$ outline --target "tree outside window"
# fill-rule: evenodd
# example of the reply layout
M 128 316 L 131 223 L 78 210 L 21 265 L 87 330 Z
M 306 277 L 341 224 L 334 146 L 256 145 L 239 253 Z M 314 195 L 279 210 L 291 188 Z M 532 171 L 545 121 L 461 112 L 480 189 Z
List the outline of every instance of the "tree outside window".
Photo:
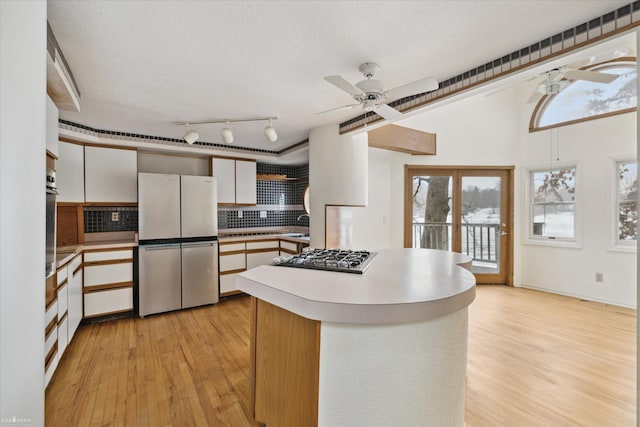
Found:
M 638 193 L 638 174 L 637 169 L 638 165 L 637 161 L 618 161 L 616 169 L 618 176 L 616 189 L 617 227 L 617 234 L 616 239 L 618 244 L 626 245 L 633 244 L 637 241 L 637 215 Z
M 530 171 L 530 205 L 531 211 L 530 238 L 534 239 L 559 240 L 575 240 L 575 201 L 576 167 L 572 166 L 566 168 L 551 170 L 536 170 Z

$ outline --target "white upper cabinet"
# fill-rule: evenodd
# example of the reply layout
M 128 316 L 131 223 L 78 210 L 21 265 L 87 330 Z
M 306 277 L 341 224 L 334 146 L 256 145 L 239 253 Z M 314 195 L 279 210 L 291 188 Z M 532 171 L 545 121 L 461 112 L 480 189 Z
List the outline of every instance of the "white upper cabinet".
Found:
M 237 160 L 236 163 L 235 173 L 236 189 L 236 204 L 257 205 L 256 179 L 256 161 L 245 161 Z
M 85 151 L 85 190 L 86 202 L 137 202 L 137 152 L 133 150 L 86 146 Z
M 84 188 L 84 148 L 82 145 L 63 142 L 59 142 L 59 150 L 58 159 L 56 163 L 56 174 L 57 186 L 59 194 L 57 198 L 57 202 L 71 202 L 82 203 L 85 201 Z
M 212 175 L 217 178 L 217 199 L 218 204 L 235 204 L 235 160 L 231 159 L 214 157 L 212 160 Z
M 58 144 L 58 139 L 59 135 L 58 126 L 59 113 L 58 109 L 54 103 L 49 96 L 47 96 L 46 103 L 46 148 L 49 152 L 55 156 L 58 156 L 59 151 Z
M 257 201 L 256 194 L 256 161 L 249 161 L 212 157 L 212 175 L 217 178 L 218 194 L 218 204 L 237 205 L 256 205 Z

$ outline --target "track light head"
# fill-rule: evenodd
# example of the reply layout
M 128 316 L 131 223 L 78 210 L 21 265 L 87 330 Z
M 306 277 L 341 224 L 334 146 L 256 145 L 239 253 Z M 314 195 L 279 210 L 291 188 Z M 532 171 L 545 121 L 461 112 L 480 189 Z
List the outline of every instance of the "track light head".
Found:
M 225 121 L 225 126 L 223 129 L 221 133 L 222 139 L 224 143 L 229 144 L 233 143 L 234 139 L 232 131 L 229 126 L 229 121 Z
M 191 145 L 199 138 L 199 134 L 196 132 L 192 130 L 186 133 L 183 138 L 189 145 Z
M 264 133 L 267 139 L 272 143 L 277 141 L 278 137 L 278 136 L 275 130 L 272 125 L 272 119 L 269 119 L 269 124 L 264 129 Z

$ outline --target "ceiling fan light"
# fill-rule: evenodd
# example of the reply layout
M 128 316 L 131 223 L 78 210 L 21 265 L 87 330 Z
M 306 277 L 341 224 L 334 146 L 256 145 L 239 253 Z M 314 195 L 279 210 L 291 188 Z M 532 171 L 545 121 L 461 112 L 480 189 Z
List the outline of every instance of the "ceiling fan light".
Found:
M 187 143 L 191 145 L 192 144 L 199 138 L 199 134 L 196 132 L 192 130 L 186 133 L 183 138 Z
M 275 130 L 272 125 L 272 121 L 270 118 L 269 123 L 269 125 L 264 128 L 264 133 L 266 138 L 272 143 L 277 141 L 278 137 L 278 136 Z
M 234 139 L 232 131 L 229 126 L 229 122 L 226 122 L 225 126 L 222 131 L 221 133 L 222 139 L 224 143 L 229 144 L 233 143 Z

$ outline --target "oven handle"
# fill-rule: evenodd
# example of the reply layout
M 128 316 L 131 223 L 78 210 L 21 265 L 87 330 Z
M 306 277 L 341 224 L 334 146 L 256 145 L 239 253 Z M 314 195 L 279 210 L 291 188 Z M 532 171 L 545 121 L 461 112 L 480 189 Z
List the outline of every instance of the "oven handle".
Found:
M 49 188 L 47 186 L 46 191 L 46 193 L 49 194 L 59 195 L 59 194 L 55 189 Z

